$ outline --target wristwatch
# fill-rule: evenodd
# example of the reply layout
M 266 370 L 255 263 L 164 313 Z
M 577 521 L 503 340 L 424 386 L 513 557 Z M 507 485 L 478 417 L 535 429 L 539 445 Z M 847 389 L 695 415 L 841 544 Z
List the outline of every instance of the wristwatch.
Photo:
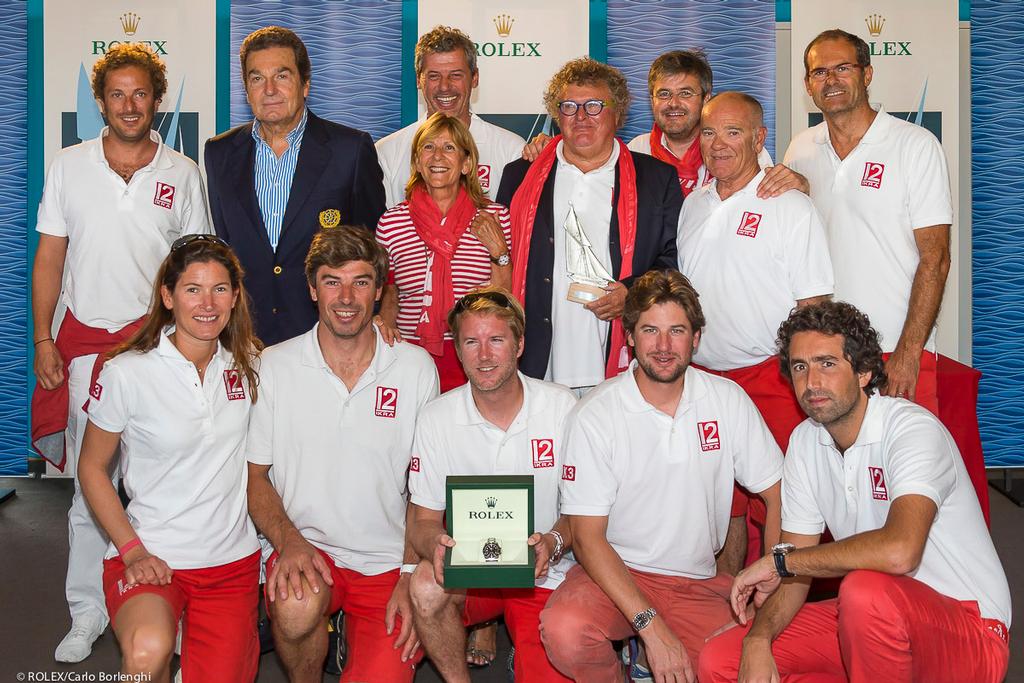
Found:
M 639 632 L 651 624 L 654 618 L 657 614 L 656 610 L 652 607 L 647 609 L 636 614 L 632 619 L 632 624 L 634 629 Z
M 510 255 L 506 250 L 506 252 L 496 257 L 492 256 L 490 257 L 490 261 L 494 264 L 503 267 L 508 265 L 511 263 L 511 259 Z
M 786 556 L 797 548 L 791 543 L 778 543 L 772 547 L 772 552 L 775 564 L 776 570 L 779 576 L 785 578 L 797 576 L 786 569 Z

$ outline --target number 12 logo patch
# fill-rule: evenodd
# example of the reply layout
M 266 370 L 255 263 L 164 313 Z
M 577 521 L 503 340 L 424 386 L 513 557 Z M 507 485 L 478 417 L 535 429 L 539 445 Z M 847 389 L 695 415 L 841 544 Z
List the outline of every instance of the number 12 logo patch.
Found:
M 153 203 L 158 206 L 168 209 L 172 209 L 175 191 L 175 187 L 161 182 L 157 182 Z
M 883 469 L 876 467 L 869 467 L 869 474 L 873 499 L 878 500 L 889 500 L 886 483 L 885 482 Z
M 705 452 L 720 449 L 720 438 L 719 429 L 717 421 L 708 421 L 706 422 L 698 422 L 698 428 L 701 450 Z
M 532 439 L 531 444 L 533 468 L 549 468 L 554 466 L 553 439 Z
M 872 162 L 866 162 L 861 182 L 862 186 L 879 189 L 881 185 L 884 172 L 884 164 Z
M 739 228 L 737 230 L 737 235 L 753 238 L 756 236 L 762 216 L 763 215 L 750 212 L 744 212 Z
M 236 400 L 245 399 L 245 392 L 240 373 L 237 369 L 229 369 L 224 371 L 223 376 L 227 396 L 228 400 Z
M 377 417 L 392 418 L 396 417 L 398 390 L 397 388 L 393 388 L 378 386 L 376 394 L 375 414 Z

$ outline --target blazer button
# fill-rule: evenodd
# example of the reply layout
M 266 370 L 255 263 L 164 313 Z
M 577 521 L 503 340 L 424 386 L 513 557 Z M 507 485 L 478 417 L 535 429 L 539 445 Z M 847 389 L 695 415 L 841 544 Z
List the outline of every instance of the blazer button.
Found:
M 546 324 L 550 324 L 550 319 L 548 318 L 544 318 L 542 319 Z
M 276 275 L 280 275 L 282 272 L 282 267 L 280 266 L 275 266 L 273 269 L 273 273 Z
M 552 244 L 554 243 L 554 239 L 553 237 L 549 237 L 549 243 Z
M 542 280 L 547 284 L 551 284 L 552 281 L 551 278 L 546 277 Z
M 275 307 L 273 308 L 272 309 L 272 313 L 276 314 L 278 313 L 278 309 Z

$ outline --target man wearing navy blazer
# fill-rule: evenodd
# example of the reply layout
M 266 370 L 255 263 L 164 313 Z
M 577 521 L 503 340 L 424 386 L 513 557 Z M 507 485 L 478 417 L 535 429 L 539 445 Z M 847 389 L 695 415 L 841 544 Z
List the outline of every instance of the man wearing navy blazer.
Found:
M 321 119 L 305 107 L 310 85 L 311 66 L 306 47 L 294 32 L 274 25 L 254 32 L 244 40 L 240 52 L 242 77 L 255 120 L 206 141 L 205 163 L 212 218 L 216 233 L 231 245 L 246 271 L 245 284 L 250 296 L 258 334 L 267 346 L 307 332 L 317 320 L 317 311 L 310 298 L 304 270 L 304 260 L 314 234 L 322 227 L 363 226 L 372 231 L 386 208 L 381 169 L 369 134 Z

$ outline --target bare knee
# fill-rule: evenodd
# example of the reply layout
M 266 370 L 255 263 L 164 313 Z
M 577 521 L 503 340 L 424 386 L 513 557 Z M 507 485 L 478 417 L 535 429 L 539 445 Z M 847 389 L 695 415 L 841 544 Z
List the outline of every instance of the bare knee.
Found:
M 131 674 L 148 674 L 152 677 L 159 678 L 158 672 L 168 669 L 173 652 L 176 634 L 174 630 L 157 623 L 144 623 L 132 629 L 119 640 L 122 651 L 124 672 Z
M 448 593 L 435 580 L 432 567 L 429 562 L 421 562 L 410 578 L 410 597 L 417 617 L 428 619 L 435 618 L 451 605 L 460 602 L 461 595 Z
M 325 621 L 325 613 L 330 596 L 330 589 L 324 586 L 318 594 L 309 589 L 304 590 L 301 600 L 290 594 L 285 600 L 279 597 L 273 602 L 268 603 L 268 611 L 275 636 L 291 641 L 299 641 L 313 633 Z

